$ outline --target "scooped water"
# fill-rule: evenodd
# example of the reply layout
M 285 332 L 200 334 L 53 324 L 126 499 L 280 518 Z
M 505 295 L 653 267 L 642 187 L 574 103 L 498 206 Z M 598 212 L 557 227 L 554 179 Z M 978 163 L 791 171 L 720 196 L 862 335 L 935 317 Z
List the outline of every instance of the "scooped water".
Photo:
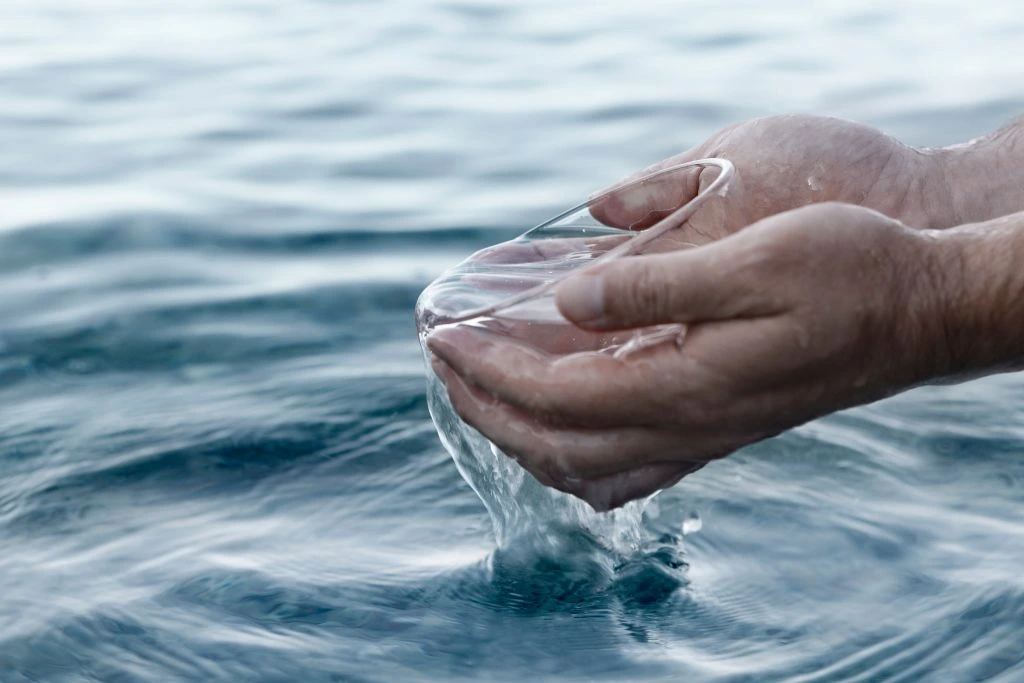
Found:
M 506 548 L 515 543 L 557 547 L 564 538 L 581 533 L 615 554 L 627 556 L 642 549 L 646 541 L 642 520 L 648 500 L 634 501 L 614 511 L 599 513 L 580 499 L 541 484 L 510 457 L 458 416 L 439 377 L 428 371 L 428 407 L 441 440 L 460 472 L 487 508 L 499 548 Z M 423 292 L 417 304 L 417 324 L 425 358 L 430 363 L 425 341 L 432 331 L 443 325 L 472 325 L 500 331 L 515 328 L 520 336 L 525 332 L 534 343 L 543 344 L 557 335 L 582 338 L 588 335 L 570 325 L 558 312 L 552 296 L 542 296 L 494 314 L 465 319 L 464 311 L 482 310 L 519 293 L 555 279 L 591 261 L 594 255 L 581 238 L 576 247 L 546 256 L 532 250 L 528 240 L 520 239 L 477 254 L 444 273 Z M 521 260 L 524 250 L 535 256 L 536 260 Z

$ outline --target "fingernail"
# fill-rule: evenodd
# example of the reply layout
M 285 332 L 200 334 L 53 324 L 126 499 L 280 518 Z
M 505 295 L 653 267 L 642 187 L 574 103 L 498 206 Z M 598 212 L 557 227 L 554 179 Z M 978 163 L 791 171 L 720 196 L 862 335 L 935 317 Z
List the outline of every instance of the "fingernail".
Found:
M 557 302 L 560 309 L 565 316 L 571 320 L 578 322 L 596 322 L 603 318 L 604 312 L 604 280 L 599 275 L 581 274 L 570 278 L 558 287 Z

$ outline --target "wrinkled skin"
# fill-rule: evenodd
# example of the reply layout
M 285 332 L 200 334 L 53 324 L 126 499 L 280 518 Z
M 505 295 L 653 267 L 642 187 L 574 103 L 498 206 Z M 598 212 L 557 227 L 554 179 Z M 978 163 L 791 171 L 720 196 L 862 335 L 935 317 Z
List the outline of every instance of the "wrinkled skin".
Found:
M 943 150 L 917 151 L 871 128 L 835 119 L 793 116 L 754 120 L 725 129 L 698 147 L 637 173 L 703 157 L 723 157 L 733 162 L 739 174 L 725 197 L 713 200 L 670 238 L 651 244 L 645 254 L 589 268 L 560 285 L 557 306 L 575 328 L 524 327 L 503 335 L 456 325 L 439 329 L 427 341 L 457 412 L 547 485 L 572 493 L 602 511 L 668 486 L 709 461 L 833 411 L 871 401 L 965 369 L 983 356 L 980 372 L 1019 361 L 1024 335 L 1015 301 L 1024 300 L 1024 279 L 1015 265 L 1024 255 L 1015 227 L 1004 230 L 1006 244 L 965 236 L 939 241 L 931 230 L 982 221 L 1024 209 L 1021 177 L 1024 125 L 1019 123 L 973 143 Z M 640 231 L 666 214 L 651 207 L 679 206 L 707 187 L 717 170 L 696 171 L 649 185 L 650 199 L 610 197 L 592 207 L 593 216 L 610 225 Z M 668 322 L 688 325 L 682 345 L 664 344 L 621 359 L 594 350 L 627 337 L 631 329 Z M 986 273 L 996 261 L 1005 264 L 973 298 L 962 293 L 976 273 Z M 504 260 L 500 247 L 485 257 Z M 943 310 L 952 302 L 958 314 Z
M 711 157 L 727 158 L 737 168 L 738 182 L 734 182 L 725 197 L 694 215 L 680 241 L 694 246 L 714 241 L 770 215 L 814 203 L 843 202 L 871 208 L 916 228 L 946 228 L 957 222 L 951 197 L 947 158 L 943 150 L 919 151 L 870 127 L 838 119 L 807 116 L 781 116 L 751 120 L 723 129 L 701 145 L 638 172 L 623 182 L 678 163 Z M 592 209 L 595 217 L 615 227 L 641 229 L 648 226 L 664 214 L 650 214 L 644 205 L 619 203 L 614 196 Z M 717 168 L 694 169 L 681 183 L 677 177 L 654 185 L 652 203 L 663 204 L 665 195 L 678 199 L 677 205 L 692 198 L 718 175 Z
M 605 224 L 622 229 L 643 230 L 705 190 L 718 175 L 717 167 L 698 167 L 651 181 L 642 188 L 616 194 L 615 189 L 662 168 L 713 156 L 730 160 L 738 170 L 724 196 L 711 198 L 685 225 L 644 248 L 646 253 L 658 253 L 703 245 L 728 235 L 770 215 L 815 203 L 842 202 L 871 208 L 915 228 L 944 228 L 958 223 L 951 187 L 977 183 L 951 182 L 950 153 L 946 150 L 920 151 L 867 126 L 833 118 L 805 116 L 777 116 L 748 121 L 725 128 L 697 147 L 641 170 L 610 188 L 612 194 L 591 207 L 592 214 Z M 468 261 L 484 264 L 513 264 L 553 260 L 571 253 L 589 253 L 595 257 L 621 243 L 621 236 L 580 239 L 558 239 L 503 243 L 477 252 Z M 502 283 L 500 277 L 489 276 L 476 283 L 481 287 L 516 291 L 517 280 Z
M 662 344 L 623 359 L 587 350 L 566 354 L 541 351 L 507 336 L 459 325 L 438 330 L 427 342 L 457 412 L 544 483 L 577 495 L 598 509 L 609 509 L 672 484 L 706 462 L 829 412 L 885 396 L 929 376 L 925 364 L 932 355 L 919 341 L 938 337 L 924 332 L 930 298 L 928 238 L 877 212 L 849 205 L 821 204 L 770 217 L 736 234 L 701 248 L 613 261 L 564 283 L 557 300 L 562 313 L 575 324 L 598 332 L 672 322 L 690 325 L 683 345 Z
M 711 199 L 681 230 L 647 249 L 648 254 L 701 245 L 721 238 L 770 215 L 815 203 L 842 202 L 871 208 L 915 228 L 945 228 L 962 222 L 955 210 L 954 194 L 965 184 L 976 194 L 980 178 L 957 178 L 949 166 L 960 161 L 951 150 L 917 150 L 871 127 L 839 119 L 796 115 L 755 119 L 725 128 L 700 145 L 641 170 L 609 188 L 614 193 L 590 208 L 595 217 L 609 226 L 642 231 L 670 212 L 663 207 L 680 207 L 709 186 L 719 172 L 713 167 L 697 168 L 648 183 L 643 193 L 614 194 L 615 188 L 669 166 L 704 158 L 719 157 L 731 161 L 738 171 L 725 196 Z M 482 250 L 471 258 L 482 262 L 507 263 L 544 260 L 562 253 L 584 250 L 598 254 L 620 243 L 620 237 L 583 240 L 565 239 L 526 243 L 510 243 Z

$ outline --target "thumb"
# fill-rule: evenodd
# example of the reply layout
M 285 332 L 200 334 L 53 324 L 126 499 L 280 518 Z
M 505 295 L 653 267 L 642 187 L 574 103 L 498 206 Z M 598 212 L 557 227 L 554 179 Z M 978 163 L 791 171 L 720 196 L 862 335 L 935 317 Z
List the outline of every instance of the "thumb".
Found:
M 757 288 L 750 275 L 729 264 L 743 261 L 735 254 L 728 254 L 731 240 L 727 239 L 704 247 L 662 254 L 629 257 L 590 268 L 565 280 L 556 290 L 556 302 L 561 313 L 571 322 L 580 327 L 599 330 L 625 329 L 671 323 L 687 323 L 764 314 L 766 294 Z
M 641 181 L 644 177 L 672 166 L 697 159 L 696 150 L 690 150 L 648 167 L 628 177 L 619 183 L 593 197 L 590 209 L 591 215 L 603 224 L 622 229 L 641 230 L 649 227 L 696 196 L 700 188 L 702 171 L 717 174 L 717 169 L 708 169 L 698 166 L 682 169 L 654 178 Z

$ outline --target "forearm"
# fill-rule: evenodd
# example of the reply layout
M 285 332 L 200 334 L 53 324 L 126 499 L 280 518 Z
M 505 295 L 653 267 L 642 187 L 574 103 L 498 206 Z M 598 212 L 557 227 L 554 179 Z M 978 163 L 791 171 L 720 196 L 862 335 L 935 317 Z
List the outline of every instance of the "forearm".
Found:
M 941 232 L 933 232 L 932 266 L 939 303 L 938 312 L 941 322 L 935 332 L 939 337 L 936 376 L 954 379 L 1024 368 L 1024 211 L 980 223 L 971 224 Z
M 988 221 L 998 217 L 1024 211 L 1024 117 L 993 133 L 970 142 L 938 150 L 926 150 L 921 153 L 933 157 L 942 183 L 948 192 L 947 200 L 938 202 L 944 214 L 944 220 L 933 227 L 943 227 Z

